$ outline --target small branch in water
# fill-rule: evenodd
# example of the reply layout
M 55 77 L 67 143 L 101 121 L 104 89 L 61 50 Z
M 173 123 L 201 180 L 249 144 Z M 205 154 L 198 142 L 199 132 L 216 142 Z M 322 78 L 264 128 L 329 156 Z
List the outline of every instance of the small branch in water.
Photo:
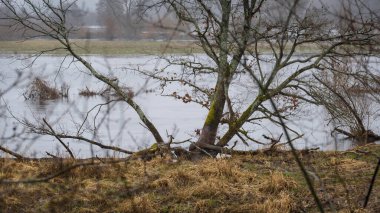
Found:
M 72 152 L 69 148 L 61 139 L 55 132 L 53 129 L 48 123 L 44 117 L 43 120 L 43 121 L 51 131 L 53 135 L 62 145 L 67 150 L 71 157 L 71 158 L 75 159 L 75 157 Z

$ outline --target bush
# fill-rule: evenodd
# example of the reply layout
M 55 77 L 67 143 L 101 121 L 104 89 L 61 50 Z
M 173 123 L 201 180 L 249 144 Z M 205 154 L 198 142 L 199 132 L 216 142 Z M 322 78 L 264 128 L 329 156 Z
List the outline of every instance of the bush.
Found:
M 79 91 L 79 95 L 82 96 L 88 97 L 92 96 L 99 95 L 99 93 L 95 91 L 90 90 L 87 86 L 86 88 Z
M 61 91 L 60 91 L 56 88 L 51 86 L 45 81 L 37 77 L 31 83 L 28 89 L 24 94 L 24 97 L 28 100 L 52 100 L 57 99 L 63 97 L 68 97 L 68 90 L 69 90 L 68 86 L 62 86 Z

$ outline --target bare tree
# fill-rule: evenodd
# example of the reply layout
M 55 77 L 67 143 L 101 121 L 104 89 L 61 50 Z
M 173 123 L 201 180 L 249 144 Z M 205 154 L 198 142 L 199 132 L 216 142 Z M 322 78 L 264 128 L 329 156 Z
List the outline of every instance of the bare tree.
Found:
M 119 20 L 121 16 L 123 16 L 124 11 L 123 6 L 123 4 L 121 0 L 111 0 L 107 1 L 99 1 L 97 4 L 98 21 L 106 28 L 105 31 L 107 38 L 107 39 L 112 40 L 120 36 L 120 22 Z
M 316 99 L 326 108 L 330 115 L 332 120 L 337 126 L 334 130 L 347 136 L 361 141 L 370 142 L 379 139 L 379 136 L 370 130 L 368 125 L 376 121 L 378 108 L 378 93 L 379 85 L 376 83 L 378 78 L 378 69 L 373 64 L 378 58 L 379 51 L 378 48 L 379 24 L 376 6 L 371 6 L 372 2 L 354 1 L 347 1 L 342 1 L 339 9 L 331 9 L 329 13 L 337 24 L 335 32 L 355 32 L 359 27 L 371 32 L 365 35 L 357 33 L 363 39 L 367 37 L 367 45 L 356 45 L 344 46 L 340 48 L 341 56 L 332 58 L 325 61 L 320 72 L 315 76 L 316 82 L 316 87 L 312 89 Z M 353 47 L 359 52 L 352 52 Z
M 352 138 L 366 142 L 370 142 L 378 140 L 380 138 L 375 133 L 368 129 L 368 123 L 376 121 L 376 111 L 377 107 L 371 96 L 376 95 L 378 89 L 376 85 L 372 82 L 371 77 L 366 74 L 361 68 L 365 62 L 356 64 L 355 62 L 346 60 L 341 62 L 332 62 L 329 67 L 329 71 L 322 70 L 319 74 L 319 76 L 314 76 L 316 80 L 316 84 L 312 91 L 314 98 L 318 100 L 328 111 L 332 121 L 337 127 L 333 130 Z
M 195 102 L 208 109 L 198 140 L 189 147 L 193 154 L 203 153 L 211 155 L 224 151 L 232 153 L 232 149 L 225 149 L 235 136 L 243 142 L 251 141 L 258 142 L 256 134 L 246 130 L 259 121 L 266 120 L 276 124 L 283 128 L 286 138 L 303 173 L 319 208 L 324 212 L 306 170 L 295 152 L 289 131 L 294 131 L 283 122 L 287 119 L 291 119 L 292 111 L 299 106 L 299 102 L 329 105 L 340 102 L 341 108 L 349 112 L 348 117 L 355 120 L 355 125 L 361 132 L 366 131 L 361 114 L 351 94 L 346 92 L 356 84 L 345 88 L 339 80 L 346 79 L 336 74 L 343 71 L 333 62 L 354 60 L 363 55 L 373 55 L 373 47 L 380 32 L 371 16 L 360 16 L 360 22 L 352 22 L 355 18 L 348 15 L 336 22 L 324 5 L 310 4 L 306 1 L 296 0 L 279 1 L 275 0 L 244 0 L 240 1 L 226 0 L 191 1 L 183 0 L 159 0 L 147 2 L 139 8 L 148 16 L 163 16 L 174 15 L 178 22 L 176 26 L 162 26 L 180 31 L 181 26 L 188 26 L 191 30 L 190 35 L 204 52 L 203 58 L 193 54 L 185 57 L 164 57 L 168 64 L 167 68 L 180 65 L 182 69 L 177 73 L 170 72 L 166 69 L 156 70 L 136 70 L 161 82 L 162 87 L 165 92 L 167 83 L 172 82 L 191 87 L 194 94 L 180 94 L 176 91 L 169 94 L 185 102 Z M 10 13 L 4 19 L 15 23 L 15 28 L 28 30 L 36 37 L 46 37 L 59 42 L 59 49 L 65 51 L 72 60 L 83 65 L 87 73 L 114 90 L 117 96 L 117 101 L 122 101 L 134 109 L 144 126 L 150 131 L 156 142 L 153 146 L 140 152 L 154 154 L 163 152 L 171 154 L 173 141 L 171 135 L 166 143 L 157 128 L 118 80 L 108 76 L 96 68 L 76 51 L 76 44 L 70 39 L 74 28 L 67 21 L 67 15 L 74 2 L 63 0 L 53 2 L 46 0 L 35 1 L 25 0 L 23 4 L 9 0 L 0 0 Z M 80 135 L 69 135 L 58 132 L 44 119 L 45 126 L 24 122 L 34 133 L 50 135 L 58 139 L 78 139 L 102 148 L 132 154 L 132 152 L 113 146 L 108 146 Z M 240 83 L 238 79 L 248 79 L 243 86 L 252 94 L 244 101 L 231 95 L 233 86 Z M 114 15 L 123 14 L 124 6 L 120 0 L 110 10 L 105 10 L 104 14 L 108 17 L 110 12 Z M 319 87 L 330 96 L 335 96 L 329 101 L 315 93 L 315 81 L 320 83 Z M 365 79 L 354 70 L 344 71 L 344 76 L 348 76 L 346 82 L 353 78 Z M 120 26 L 110 18 L 109 32 Z M 342 115 L 330 110 L 337 119 L 345 119 Z M 203 84 L 202 79 L 212 80 L 213 85 Z M 275 145 L 281 140 L 267 137 Z M 287 100 L 282 108 L 277 107 L 281 100 Z M 331 84 L 330 76 L 341 78 Z M 103 9 L 107 7 L 104 3 L 99 3 L 98 8 Z M 115 34 L 111 34 L 110 40 L 115 38 Z M 221 126 L 226 128 L 219 132 Z M 342 96 L 341 91 L 347 93 Z
M 96 4 L 98 16 L 98 20 L 105 28 L 106 38 L 110 40 L 117 38 L 122 38 L 133 39 L 137 38 L 137 23 L 136 10 L 138 9 L 138 5 L 140 1 L 134 0 L 109 0 L 105 1 L 100 1 Z
M 73 1 L 66 1 L 62 0 L 57 3 L 55 3 L 48 1 L 42 1 L 38 3 L 31 1 L 25 1 L 22 5 L 15 2 L 6 0 L 1 2 L 10 12 L 12 15 L 5 18 L 17 24 L 15 27 L 27 29 L 36 33 L 38 36 L 53 39 L 59 42 L 61 46 L 52 50 L 60 49 L 67 51 L 72 60 L 82 64 L 86 68 L 88 73 L 113 89 L 119 98 L 133 108 L 140 118 L 142 122 L 151 133 L 158 144 L 162 144 L 163 140 L 160 134 L 152 123 L 138 105 L 124 88 L 119 85 L 119 82 L 113 78 L 107 76 L 95 68 L 75 51 L 76 44 L 72 42 L 70 38 L 73 28 L 67 25 L 67 14 L 70 10 L 70 6 L 73 5 Z M 94 144 L 91 140 L 84 138 L 78 135 L 74 138 Z M 58 135 L 51 130 L 43 133 L 49 132 L 53 136 Z M 25 125 L 32 127 L 32 126 L 25 122 Z M 51 49 L 43 52 L 52 51 Z M 47 13 L 48 10 L 51 13 Z
M 172 76 L 165 76 L 165 72 L 144 72 L 150 76 L 168 82 L 184 83 L 192 87 L 196 94 L 201 94 L 204 99 L 188 97 L 187 100 L 196 102 L 209 108 L 209 112 L 202 128 L 196 146 L 218 150 L 228 144 L 234 136 L 254 141 L 255 136 L 249 135 L 244 127 L 259 120 L 268 119 L 276 123 L 276 114 L 267 104 L 270 99 L 282 96 L 314 104 L 320 104 L 310 91 L 312 74 L 320 72 L 324 64 L 332 58 L 349 58 L 365 53 L 373 43 L 375 37 L 378 33 L 372 25 L 360 24 L 352 25 L 343 21 L 336 23 L 325 5 L 311 4 L 306 1 L 202 1 L 192 2 L 177 0 L 179 1 L 160 1 L 147 5 L 147 9 L 165 11 L 175 14 L 180 22 L 190 25 L 192 30 L 191 34 L 211 62 L 204 63 L 191 59 L 168 60 L 170 64 L 184 66 L 182 73 Z M 243 73 L 248 73 L 252 80 L 253 85 L 257 86 L 252 100 L 247 100 L 248 104 L 238 107 L 234 107 L 238 101 L 229 96 L 231 83 Z M 196 83 L 197 76 L 204 78 L 215 78 L 215 86 L 210 88 L 202 86 Z M 221 132 L 220 139 L 216 141 L 219 126 L 222 122 L 228 125 L 227 131 Z M 268 61 L 273 65 L 267 68 Z M 371 18 L 366 20 L 372 23 Z
M 245 129 L 250 124 L 254 124 L 260 120 L 267 120 L 279 124 L 277 113 L 268 105 L 270 99 L 282 97 L 288 98 L 289 102 L 281 111 L 298 107 L 298 101 L 318 104 L 310 89 L 312 74 L 319 73 L 332 58 L 348 58 L 365 54 L 372 44 L 378 33 L 372 24 L 367 24 L 370 20 L 363 16 L 362 24 L 350 24 L 341 19 L 339 23 L 333 21 L 324 5 L 316 5 L 303 1 L 231 1 L 227 0 L 215 1 L 201 1 L 191 2 L 179 0 L 177 1 L 155 1 L 139 5 L 139 10 L 144 11 L 147 16 L 174 15 L 178 23 L 173 29 L 180 29 L 181 25 L 190 26 L 192 36 L 207 56 L 206 62 L 200 61 L 195 57 L 167 59 L 169 66 L 180 65 L 184 68 L 179 75 L 168 75 L 165 69 L 157 71 L 139 71 L 148 76 L 161 80 L 165 86 L 165 82 L 174 82 L 192 87 L 194 92 L 194 97 L 188 94 L 182 95 L 175 93 L 170 94 L 187 102 L 196 102 L 209 109 L 197 142 L 191 145 L 190 150 L 202 149 L 220 151 L 236 136 L 243 141 L 259 141 Z M 29 0 L 21 5 L 12 1 L 2 0 L 3 5 L 12 13 L 6 19 L 17 23 L 16 27 L 25 28 L 43 37 L 47 37 L 57 40 L 61 45 L 60 49 L 64 50 L 75 60 L 85 66 L 90 74 L 115 90 L 122 100 L 132 107 L 160 145 L 164 142 L 161 135 L 139 106 L 115 80 L 104 75 L 76 52 L 75 45 L 70 39 L 73 28 L 67 24 L 67 14 L 73 4 L 62 0 L 57 4 L 45 0 L 38 4 Z M 254 95 L 243 103 L 230 95 L 232 85 L 238 77 L 251 78 L 247 87 L 251 88 Z M 98 9 L 111 8 L 119 12 L 104 10 L 104 14 L 123 14 L 123 2 L 119 1 L 113 5 L 103 2 L 98 5 Z M 210 87 L 197 82 L 202 78 L 213 79 L 214 86 Z M 218 136 L 218 130 L 221 124 L 226 125 L 227 129 Z M 280 115 L 286 119 L 291 113 Z

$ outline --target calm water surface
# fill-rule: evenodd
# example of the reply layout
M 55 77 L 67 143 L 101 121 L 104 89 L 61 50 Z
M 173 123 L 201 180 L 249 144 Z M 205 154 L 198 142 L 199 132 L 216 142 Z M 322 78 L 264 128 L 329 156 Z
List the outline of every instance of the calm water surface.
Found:
M 0 124 L 2 137 L 6 138 L 0 142 L 3 145 L 26 155 L 42 157 L 46 156 L 46 152 L 59 155 L 67 155 L 56 140 L 49 136 L 42 136 L 38 137 L 34 134 L 24 134 L 20 137 L 7 140 L 10 136 L 21 131 L 22 127 L 15 119 L 24 120 L 37 124 L 41 122 L 42 118 L 46 118 L 53 126 L 56 131 L 73 135 L 80 134 L 105 144 L 109 144 L 132 150 L 148 147 L 153 143 L 153 138 L 150 134 L 141 124 L 135 112 L 123 102 L 115 102 L 107 106 L 98 107 L 107 102 L 105 98 L 97 96 L 88 98 L 79 96 L 79 91 L 87 87 L 94 91 L 104 89 L 104 84 L 87 74 L 86 70 L 80 64 L 67 60 L 62 62 L 62 57 L 47 56 L 38 58 L 32 66 L 27 66 L 35 59 L 17 60 L 20 57 L 2 56 L 0 58 L 0 70 L 1 75 L 0 89 L 7 88 L 16 77 L 16 70 L 31 76 L 3 96 L 2 105 L 6 104 L 8 109 Z M 107 58 L 91 56 L 87 59 L 103 73 L 120 78 L 120 83 L 129 87 L 138 94 L 134 99 L 142 108 L 164 137 L 168 134 L 173 134 L 177 142 L 189 139 L 196 140 L 195 130 L 201 128 L 207 112 L 205 108 L 193 103 L 186 104 L 171 97 L 163 96 L 176 91 L 182 94 L 191 93 L 191 89 L 181 86 L 169 85 L 163 93 L 159 82 L 149 79 L 135 72 L 126 70 L 125 67 L 132 67 L 149 70 L 159 70 L 166 65 L 165 61 L 150 56 L 122 57 Z M 311 148 L 318 147 L 323 150 L 345 150 L 351 148 L 353 144 L 349 141 L 336 140 L 330 134 L 332 127 L 327 124 L 327 116 L 323 108 L 312 106 L 301 106 L 293 120 L 286 123 L 304 135 L 302 139 L 298 139 L 295 143 L 298 148 Z M 28 84 L 35 76 L 41 77 L 53 86 L 59 87 L 64 83 L 70 86 L 68 99 L 39 102 L 25 100 L 23 93 L 27 92 Z M 257 90 L 252 85 L 248 76 L 243 75 L 234 80 L 230 95 L 237 100 L 251 100 Z M 104 156 L 124 156 L 119 153 L 107 152 L 80 141 L 65 139 L 77 157 Z M 281 134 L 281 128 L 267 122 L 261 122 L 254 130 L 259 140 L 266 142 L 262 135 L 277 137 Z M 212 85 L 215 79 L 204 79 L 196 79 L 199 84 Z M 242 144 L 238 148 L 245 150 L 261 148 L 256 144 L 252 144 L 248 147 Z M 168 72 L 176 72 L 181 69 L 180 65 L 168 68 Z M 371 127 L 377 133 L 378 126 L 375 122 Z M 219 131 L 224 132 L 226 127 L 221 127 Z M 243 106 L 249 102 L 242 101 Z M 86 122 L 82 121 L 87 118 Z

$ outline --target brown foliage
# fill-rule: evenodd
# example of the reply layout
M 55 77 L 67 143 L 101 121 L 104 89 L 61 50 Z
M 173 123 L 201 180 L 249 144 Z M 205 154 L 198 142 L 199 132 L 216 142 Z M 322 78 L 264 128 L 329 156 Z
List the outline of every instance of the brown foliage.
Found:
M 29 87 L 28 90 L 24 93 L 24 97 L 28 100 L 38 101 L 51 100 L 57 99 L 63 97 L 68 97 L 68 91 L 69 89 L 67 85 L 62 85 L 61 91 L 60 91 L 56 88 L 49 85 L 49 83 L 45 81 L 38 77 L 31 82 Z
M 60 97 L 59 92 L 56 88 L 51 87 L 47 82 L 37 77 L 32 81 L 30 86 L 28 90 L 25 95 L 26 98 L 32 100 L 46 100 L 57 99 Z
M 79 95 L 82 96 L 88 97 L 93 96 L 99 95 L 99 93 L 95 91 L 91 90 L 87 87 L 86 88 L 79 91 Z

